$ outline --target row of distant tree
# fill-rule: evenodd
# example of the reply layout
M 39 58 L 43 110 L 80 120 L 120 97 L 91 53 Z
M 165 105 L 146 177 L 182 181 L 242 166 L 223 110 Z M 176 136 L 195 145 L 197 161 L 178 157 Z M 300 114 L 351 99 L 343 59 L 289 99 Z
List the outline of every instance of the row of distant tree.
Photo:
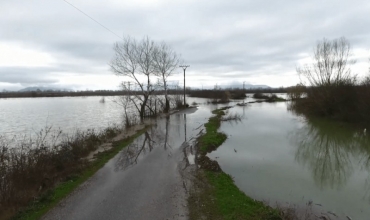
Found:
M 37 97 L 63 97 L 94 96 L 116 96 L 133 94 L 140 95 L 141 93 L 138 89 L 137 91 L 133 90 L 128 91 L 126 90 L 97 90 L 75 91 L 68 91 L 48 90 L 44 91 L 38 90 L 40 91 L 6 91 L 0 92 L 0 98 L 14 98 Z M 217 91 L 243 91 L 246 93 L 255 93 L 259 92 L 266 93 L 286 93 L 290 87 L 281 87 L 279 88 L 249 88 L 247 89 L 233 88 L 217 89 Z M 190 87 L 186 87 L 186 94 L 197 94 L 202 91 L 207 92 L 211 92 L 216 90 L 212 89 L 194 89 Z M 168 94 L 176 94 L 183 93 L 183 88 L 179 87 L 172 89 L 168 89 Z M 165 90 L 159 89 L 154 91 L 153 90 L 153 94 L 158 95 L 163 95 Z

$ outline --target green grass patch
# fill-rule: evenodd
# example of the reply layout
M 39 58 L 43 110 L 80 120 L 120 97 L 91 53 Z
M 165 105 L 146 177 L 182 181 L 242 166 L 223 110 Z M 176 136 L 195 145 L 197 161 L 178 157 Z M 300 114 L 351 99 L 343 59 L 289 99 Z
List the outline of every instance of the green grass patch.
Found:
M 254 200 L 247 196 L 241 191 L 237 187 L 234 183 L 233 179 L 227 174 L 223 172 L 217 173 L 209 171 L 206 171 L 206 177 L 209 182 L 213 187 L 214 203 L 215 207 L 221 215 L 225 220 L 240 219 L 267 219 L 271 220 L 276 219 L 281 219 L 276 211 L 260 202 Z
M 66 181 L 59 184 L 54 189 L 49 191 L 42 195 L 39 199 L 35 201 L 27 207 L 24 211 L 20 212 L 12 219 L 15 220 L 36 220 L 41 218 L 45 213 L 51 209 L 80 185 L 83 183 L 93 175 L 121 150 L 130 144 L 138 137 L 144 133 L 147 129 L 147 127 L 140 130 L 134 135 L 120 141 L 114 143 L 112 149 L 98 154 L 96 159 L 92 162 L 87 164 L 86 168 L 76 175 L 72 176 Z
M 216 115 L 212 117 L 211 117 L 208 122 L 204 125 L 206 129 L 206 133 L 199 138 L 200 148 L 200 152 L 203 154 L 207 154 L 205 153 L 210 152 L 217 149 L 227 138 L 226 134 L 217 131 L 221 124 L 221 119 L 223 115 L 225 115 L 224 109 L 225 110 L 231 107 L 225 107 L 223 108 L 215 110 L 211 112 Z
M 207 152 L 210 152 L 218 148 L 226 139 L 226 135 L 217 131 L 220 126 L 222 116 L 226 114 L 224 113 L 227 108 L 217 109 L 211 112 L 216 115 L 211 117 L 205 125 L 206 133 L 199 138 L 199 148 L 201 156 L 197 158 L 198 163 L 202 164 L 202 161 L 208 161 L 207 164 L 211 164 L 212 166 L 201 165 L 202 170 L 199 170 L 196 176 L 192 190 L 188 199 L 189 207 L 189 216 L 191 220 L 205 219 L 216 220 L 281 220 L 281 218 L 278 211 L 258 201 L 256 201 L 246 195 L 238 189 L 230 175 L 226 174 L 221 169 L 217 169 L 218 163 L 209 159 L 206 155 Z M 212 169 L 208 167 L 216 167 Z

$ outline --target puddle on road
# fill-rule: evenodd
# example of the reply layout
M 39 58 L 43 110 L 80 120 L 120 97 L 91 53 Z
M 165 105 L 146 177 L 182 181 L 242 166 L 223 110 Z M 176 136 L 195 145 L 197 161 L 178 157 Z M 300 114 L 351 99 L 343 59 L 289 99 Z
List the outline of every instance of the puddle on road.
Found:
M 133 166 L 134 166 L 155 150 L 161 150 L 161 155 L 166 154 L 168 158 L 173 157 L 173 154 L 181 150 L 183 154 L 183 159 L 188 160 L 187 164 L 194 164 L 195 154 L 194 144 L 197 136 L 203 128 L 203 124 L 206 123 L 211 114 L 210 108 L 206 106 L 199 106 L 201 107 L 188 109 L 171 115 L 167 117 L 157 119 L 156 123 L 143 134 L 133 141 L 134 142 L 120 152 L 114 162 L 114 171 L 123 171 Z

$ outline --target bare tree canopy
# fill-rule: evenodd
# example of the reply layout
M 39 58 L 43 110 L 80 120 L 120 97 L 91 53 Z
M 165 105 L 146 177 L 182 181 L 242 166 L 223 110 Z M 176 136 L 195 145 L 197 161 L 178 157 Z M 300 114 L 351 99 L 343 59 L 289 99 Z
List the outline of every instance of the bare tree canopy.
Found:
M 150 106 L 153 101 L 156 105 L 157 101 L 164 103 L 159 100 L 153 100 L 151 95 L 152 95 L 159 84 L 159 80 L 163 82 L 163 88 L 165 92 L 165 101 L 164 111 L 169 112 L 169 101 L 167 93 L 167 79 L 173 72 L 177 68 L 179 63 L 179 59 L 176 53 L 165 43 L 157 44 L 148 37 L 144 37 L 141 41 L 137 41 L 129 37 L 127 37 L 121 42 L 115 43 L 113 48 L 115 53 L 114 58 L 110 61 L 110 66 L 113 73 L 119 76 L 124 76 L 129 78 L 134 82 L 133 89 L 136 85 L 141 92 L 141 95 L 135 95 L 135 101 L 131 100 L 138 109 L 141 120 L 144 116 L 145 110 L 156 111 L 156 106 L 154 109 Z
M 161 44 L 157 46 L 154 55 L 154 64 L 156 72 L 156 74 L 165 79 L 170 76 L 173 72 L 178 67 L 180 63 L 180 59 L 178 55 L 174 52 L 172 48 L 167 45 L 166 43 L 162 42 Z
M 129 37 L 123 38 L 123 42 L 115 42 L 113 50 L 114 48 L 115 55 L 109 64 L 112 72 L 119 76 L 125 76 L 131 78 L 140 88 L 144 92 L 148 93 L 152 89 L 151 78 L 154 74 L 154 69 L 153 54 L 155 49 L 155 45 L 153 41 L 146 37 L 139 42 Z M 144 75 L 146 79 L 146 85 L 141 81 L 140 75 Z
M 171 75 L 172 75 L 174 70 L 179 67 L 180 59 L 178 56 L 166 43 L 162 42 L 161 44 L 157 46 L 154 52 L 154 65 L 155 71 L 157 76 L 161 78 L 163 84 L 163 88 L 165 92 L 165 112 L 169 112 L 169 102 L 167 90 L 167 78 Z
M 351 47 L 349 41 L 343 37 L 338 39 L 330 40 L 324 38 L 322 41 L 319 41 L 314 49 L 314 54 L 313 58 L 314 62 L 311 64 L 307 64 L 302 67 L 298 67 L 297 71 L 300 77 L 302 77 L 307 80 L 310 86 L 322 86 L 339 85 L 348 82 L 352 82 L 356 78 L 351 75 L 350 65 L 356 62 L 350 59 L 351 53 Z
M 152 78 L 155 77 L 154 72 L 154 63 L 153 58 L 154 56 L 155 46 L 154 42 L 147 37 L 144 38 L 139 42 L 129 37 L 125 37 L 122 42 L 118 42 L 114 44 L 115 57 L 111 60 L 110 65 L 112 72 L 120 76 L 125 76 L 131 78 L 141 91 L 142 96 L 136 96 L 139 102 L 140 106 L 139 110 L 140 118 L 143 119 L 147 105 L 150 95 L 155 91 L 155 86 L 151 82 Z M 145 83 L 140 81 L 144 79 Z M 135 106 L 138 103 L 134 102 Z

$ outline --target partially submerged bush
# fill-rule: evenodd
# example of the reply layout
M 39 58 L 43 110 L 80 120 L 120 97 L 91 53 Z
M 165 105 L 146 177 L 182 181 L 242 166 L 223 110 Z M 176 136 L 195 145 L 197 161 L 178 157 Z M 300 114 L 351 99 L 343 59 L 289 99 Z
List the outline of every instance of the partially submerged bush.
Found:
M 287 94 L 289 98 L 289 99 L 294 100 L 299 99 L 303 97 L 306 91 L 306 87 L 302 84 L 298 84 L 295 86 L 293 86 L 287 89 Z
M 253 98 L 258 99 L 267 99 L 270 97 L 267 95 L 265 95 L 261 93 L 255 93 L 254 95 L 253 93 Z
M 297 72 L 302 78 L 302 83 L 307 82 L 309 87 L 305 88 L 306 97 L 300 100 L 302 85 L 292 88 L 289 94 L 293 101 L 290 108 L 300 113 L 310 114 L 318 116 L 328 117 L 347 122 L 362 123 L 370 124 L 370 117 L 368 113 L 370 110 L 370 106 L 369 102 L 370 98 L 370 76 L 366 77 L 362 82 L 358 83 L 356 75 L 351 74 L 350 64 L 354 62 L 351 58 L 351 50 L 350 43 L 344 38 L 330 40 L 324 39 L 318 42 L 314 50 L 313 62 L 302 67 L 297 68 Z
M 243 90 L 234 90 L 230 91 L 230 98 L 233 99 L 243 99 L 247 97 L 245 91 Z
M 195 97 L 206 98 L 210 99 L 210 103 L 225 103 L 229 102 L 231 95 L 229 91 L 220 90 L 216 89 L 217 90 L 193 90 L 188 94 L 192 97 Z
M 264 99 L 266 103 L 267 102 L 271 102 L 286 101 L 285 99 L 279 97 L 275 94 L 267 95 L 260 93 L 255 93 L 253 96 L 253 98 L 258 99 Z M 264 102 L 262 101 L 255 101 L 258 102 Z

